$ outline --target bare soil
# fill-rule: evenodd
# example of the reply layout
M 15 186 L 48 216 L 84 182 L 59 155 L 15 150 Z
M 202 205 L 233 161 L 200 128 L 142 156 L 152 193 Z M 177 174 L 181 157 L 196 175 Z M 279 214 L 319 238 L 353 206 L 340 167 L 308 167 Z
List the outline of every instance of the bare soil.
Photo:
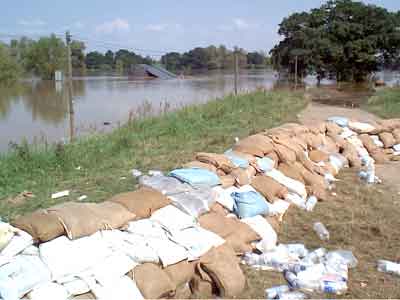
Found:
M 400 262 L 400 256 L 400 164 L 393 163 L 377 166 L 377 174 L 384 182 L 380 185 L 366 185 L 358 179 L 356 170 L 350 169 L 343 170 L 338 176 L 340 180 L 330 196 L 329 201 L 319 202 L 313 212 L 306 212 L 294 207 L 290 208 L 278 233 L 279 241 L 283 243 L 291 243 L 296 242 L 303 243 L 310 249 L 325 247 L 329 249 L 345 249 L 353 251 L 359 262 L 357 267 L 349 271 L 349 289 L 345 294 L 335 298 L 400 298 L 400 277 L 377 272 L 376 263 L 378 259 L 385 259 Z M 378 120 L 377 117 L 359 109 L 346 107 L 323 105 L 314 102 L 298 115 L 299 121 L 306 124 L 326 120 L 328 116 L 338 115 L 363 121 L 372 122 Z M 286 283 L 281 273 L 254 270 L 244 265 L 244 270 L 248 279 L 248 286 L 242 298 L 265 298 L 264 290 L 273 286 Z M 324 223 L 330 232 L 331 238 L 328 242 L 322 242 L 313 231 L 312 224 L 318 220 Z M 335 296 L 312 294 L 312 298 L 327 298 Z

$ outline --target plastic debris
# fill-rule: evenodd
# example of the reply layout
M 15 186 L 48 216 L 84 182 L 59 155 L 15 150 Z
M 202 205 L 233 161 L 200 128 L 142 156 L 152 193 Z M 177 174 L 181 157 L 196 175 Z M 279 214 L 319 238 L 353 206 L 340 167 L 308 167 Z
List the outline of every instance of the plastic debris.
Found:
M 325 225 L 320 222 L 315 222 L 313 226 L 314 231 L 315 231 L 320 239 L 325 241 L 328 240 L 329 240 L 330 236 L 329 232 L 325 226 Z
M 51 196 L 52 199 L 56 199 L 69 196 L 70 194 L 69 190 L 64 190 L 66 191 L 56 192 L 58 193 L 53 193 Z
M 287 285 L 279 285 L 281 286 L 277 286 L 270 288 L 266 289 L 265 292 L 265 298 L 268 299 L 276 299 L 280 294 L 284 293 L 289 292 L 289 286 Z
M 400 264 L 385 260 L 378 260 L 377 267 L 378 271 L 381 272 L 392 274 L 400 276 Z
M 87 195 L 83 195 L 77 198 L 79 199 L 76 200 L 80 201 L 83 201 L 87 199 L 89 197 Z
M 293 300 L 298 300 L 307 299 L 307 297 L 304 293 L 297 291 L 291 291 L 293 292 L 289 292 L 279 293 L 276 299 Z
M 135 169 L 132 169 L 131 172 L 132 176 L 137 178 L 138 177 L 142 176 L 143 173 L 139 170 Z
M 157 170 L 149 170 L 148 173 L 150 176 L 162 176 L 165 174 L 161 171 Z
M 308 211 L 313 211 L 313 210 L 316 205 L 318 201 L 318 199 L 314 196 L 310 196 L 307 200 L 305 205 L 305 209 Z

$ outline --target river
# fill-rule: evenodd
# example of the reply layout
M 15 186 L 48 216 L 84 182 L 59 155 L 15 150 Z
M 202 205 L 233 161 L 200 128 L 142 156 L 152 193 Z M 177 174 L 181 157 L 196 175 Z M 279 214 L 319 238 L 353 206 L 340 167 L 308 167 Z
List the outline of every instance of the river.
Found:
M 234 78 L 232 74 L 214 72 L 180 79 L 164 80 L 141 80 L 124 77 L 76 77 L 73 81 L 73 108 L 74 112 L 72 125 L 70 120 L 68 95 L 66 87 L 62 84 L 51 81 L 25 81 L 13 88 L 0 88 L 0 152 L 4 152 L 9 148 L 10 142 L 19 143 L 24 140 L 30 143 L 56 142 L 69 140 L 71 125 L 76 135 L 82 135 L 95 131 L 99 132 L 108 131 L 134 117 L 159 113 L 166 110 L 171 110 L 194 103 L 202 103 L 232 93 L 234 88 Z M 239 78 L 239 91 L 253 90 L 259 88 L 271 89 L 277 86 L 277 78 L 275 72 L 268 70 L 241 70 Z M 316 82 L 311 78 L 306 81 L 307 85 L 312 85 Z M 391 76 L 387 81 L 393 80 Z

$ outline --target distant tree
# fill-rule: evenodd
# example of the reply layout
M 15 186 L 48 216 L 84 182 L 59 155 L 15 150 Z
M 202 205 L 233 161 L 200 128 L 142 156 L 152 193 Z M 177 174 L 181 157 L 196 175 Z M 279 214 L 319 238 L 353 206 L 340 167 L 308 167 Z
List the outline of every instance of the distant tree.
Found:
M 122 60 L 118 59 L 116 61 L 115 67 L 116 65 L 115 69 L 116 67 L 116 73 L 120 75 L 123 75 L 124 71 L 124 64 Z
M 182 61 L 182 57 L 180 53 L 175 52 L 171 52 L 166 54 L 161 57 L 161 63 L 169 70 L 174 72 L 177 71 L 182 70 L 183 66 Z
M 108 65 L 112 67 L 113 68 L 114 68 L 115 60 L 115 59 L 113 51 L 109 50 L 105 53 L 104 57 L 104 61 L 103 63 Z
M 263 53 L 255 52 L 249 52 L 247 55 L 247 63 L 248 65 L 259 66 L 264 66 L 266 62 L 265 59 L 265 55 L 261 54 Z
M 85 61 L 86 65 L 88 69 L 100 69 L 103 64 L 105 64 L 105 58 L 103 54 L 97 51 L 95 51 L 87 53 Z
M 383 8 L 373 5 L 367 5 L 363 3 L 350 0 L 332 0 L 318 8 L 314 9 L 309 12 L 296 13 L 284 19 L 279 26 L 279 34 L 285 38 L 271 50 L 272 59 L 276 68 L 285 69 L 290 73 L 294 73 L 296 57 L 298 65 L 298 74 L 306 75 L 312 73 L 318 74 L 319 78 L 334 76 L 338 80 L 350 80 L 361 81 L 365 79 L 368 74 L 374 71 L 379 67 L 380 61 L 389 59 L 398 54 L 400 45 L 399 18 L 398 13 L 392 13 Z
M 85 51 L 85 46 L 84 42 L 78 41 L 72 41 L 70 45 L 71 49 L 71 53 L 72 65 L 73 69 L 81 71 L 84 71 L 86 67 L 84 49 Z
M 33 71 L 37 75 L 44 79 L 50 79 L 54 78 L 54 74 L 56 70 L 65 70 L 66 64 L 66 47 L 64 43 L 61 39 L 56 37 L 54 34 L 49 37 L 42 37 L 30 47 L 26 54 L 26 68 Z
M 0 85 L 9 85 L 17 81 L 18 78 L 20 74 L 20 68 L 16 60 L 11 54 L 10 48 L 5 45 L 0 43 Z

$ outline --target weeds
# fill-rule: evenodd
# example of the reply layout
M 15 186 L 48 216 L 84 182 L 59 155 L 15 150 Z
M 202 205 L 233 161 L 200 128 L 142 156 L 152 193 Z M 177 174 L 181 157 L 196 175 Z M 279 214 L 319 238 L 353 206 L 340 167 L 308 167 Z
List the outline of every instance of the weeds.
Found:
M 381 117 L 386 118 L 400 118 L 400 87 L 394 88 L 386 88 L 379 91 L 374 95 L 370 98 L 365 106 L 366 109 L 371 112 L 376 114 Z

